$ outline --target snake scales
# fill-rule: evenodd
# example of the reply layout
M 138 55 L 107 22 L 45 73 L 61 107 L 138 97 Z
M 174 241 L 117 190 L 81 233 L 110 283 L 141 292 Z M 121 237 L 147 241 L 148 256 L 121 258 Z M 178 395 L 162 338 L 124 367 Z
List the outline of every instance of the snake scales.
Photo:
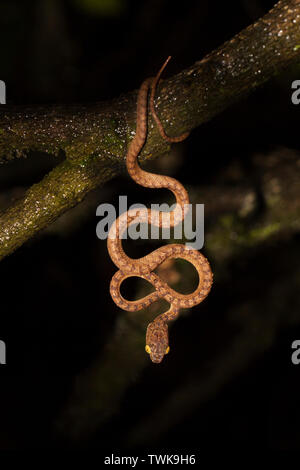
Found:
M 137 122 L 135 135 L 128 148 L 126 159 L 127 171 L 134 181 L 142 186 L 150 188 L 167 188 L 172 191 L 176 199 L 175 209 L 171 212 L 164 212 L 147 209 L 132 209 L 120 215 L 111 226 L 108 236 L 108 249 L 111 259 L 119 269 L 112 278 L 110 286 L 110 292 L 113 300 L 119 307 L 127 311 L 136 311 L 147 307 L 162 297 L 171 305 L 166 312 L 159 315 L 147 326 L 146 341 L 146 350 L 153 362 L 160 363 L 165 355 L 169 352 L 168 329 L 168 322 L 178 316 L 180 308 L 192 307 L 202 302 L 209 292 L 212 284 L 212 272 L 208 261 L 201 253 L 182 244 L 171 244 L 159 248 L 144 257 L 137 259 L 133 259 L 127 256 L 122 247 L 122 236 L 131 224 L 144 223 L 153 224 L 159 227 L 172 227 L 183 220 L 187 212 L 189 201 L 188 193 L 178 181 L 171 177 L 150 173 L 141 169 L 137 160 L 147 136 L 147 120 L 148 94 L 150 88 L 150 110 L 162 137 L 169 142 L 178 142 L 183 140 L 188 136 L 188 132 L 178 137 L 170 137 L 166 135 L 162 125 L 154 109 L 154 98 L 157 84 L 161 74 L 170 59 L 170 56 L 163 65 L 155 78 L 149 78 L 144 81 L 139 89 L 137 101 Z M 198 286 L 194 292 L 186 295 L 178 293 L 161 280 L 158 275 L 153 272 L 161 263 L 170 258 L 180 258 L 189 261 L 197 270 L 199 278 Z M 127 277 L 140 277 L 151 283 L 156 290 L 140 300 L 130 301 L 123 298 L 120 292 L 120 286 Z

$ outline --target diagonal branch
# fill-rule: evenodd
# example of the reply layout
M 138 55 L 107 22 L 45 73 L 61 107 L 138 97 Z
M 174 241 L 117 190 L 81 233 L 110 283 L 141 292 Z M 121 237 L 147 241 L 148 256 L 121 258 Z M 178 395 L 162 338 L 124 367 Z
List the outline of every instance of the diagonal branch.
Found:
M 119 172 L 126 153 L 128 142 L 135 128 L 136 102 L 136 92 L 131 92 L 114 101 L 87 106 L 18 108 L 1 105 L 0 110 L 0 161 L 22 156 L 29 150 L 38 150 L 55 154 L 63 149 L 68 160 L 56 168 L 38 184 L 32 187 L 18 203 L 0 216 L 0 259 L 9 254 L 54 220 L 61 214 L 78 203 L 88 191 L 105 182 Z M 156 101 L 162 121 L 167 133 L 176 135 L 189 131 L 210 119 L 281 71 L 292 63 L 300 60 L 300 0 L 282 0 L 265 16 L 203 59 L 177 75 L 163 82 Z M 165 152 L 168 147 L 159 136 L 156 126 L 150 125 L 147 142 L 142 153 L 143 158 L 155 157 Z

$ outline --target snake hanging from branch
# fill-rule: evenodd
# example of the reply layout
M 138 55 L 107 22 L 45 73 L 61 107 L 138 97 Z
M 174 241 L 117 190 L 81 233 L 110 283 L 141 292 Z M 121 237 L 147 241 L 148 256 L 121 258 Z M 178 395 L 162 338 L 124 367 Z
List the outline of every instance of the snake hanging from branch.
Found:
M 176 179 L 166 176 L 154 174 L 141 169 L 138 163 L 138 156 L 147 138 L 147 122 L 148 96 L 150 88 L 150 110 L 157 125 L 162 138 L 169 142 L 179 142 L 185 139 L 189 133 L 174 137 L 167 136 L 154 108 L 154 99 L 157 85 L 161 75 L 171 57 L 168 57 L 155 78 L 149 78 L 144 81 L 139 89 L 137 101 L 137 116 L 136 133 L 128 148 L 126 159 L 127 170 L 132 179 L 140 185 L 149 188 L 166 188 L 174 193 L 176 200 L 175 210 L 168 212 L 162 212 L 144 208 L 132 209 L 120 215 L 111 226 L 108 236 L 108 249 L 111 259 L 119 269 L 112 278 L 110 286 L 110 293 L 116 305 L 127 311 L 137 311 L 147 307 L 159 299 L 163 298 L 171 305 L 166 312 L 159 315 L 148 325 L 146 335 L 146 351 L 154 363 L 160 363 L 165 355 L 169 352 L 168 327 L 168 322 L 175 319 L 178 315 L 181 308 L 190 308 L 202 302 L 208 294 L 211 288 L 213 275 L 208 261 L 200 252 L 185 245 L 179 244 L 168 244 L 139 259 L 133 259 L 127 256 L 122 247 L 122 237 L 130 225 L 140 223 L 154 224 L 158 227 L 167 228 L 173 227 L 184 220 L 189 206 L 189 199 L 187 191 Z M 199 278 L 198 286 L 192 294 L 181 294 L 172 289 L 153 272 L 161 263 L 170 258 L 180 258 L 188 261 L 196 268 Z M 141 299 L 133 301 L 129 301 L 123 298 L 120 292 L 120 287 L 123 281 L 130 277 L 141 277 L 152 284 L 156 290 Z

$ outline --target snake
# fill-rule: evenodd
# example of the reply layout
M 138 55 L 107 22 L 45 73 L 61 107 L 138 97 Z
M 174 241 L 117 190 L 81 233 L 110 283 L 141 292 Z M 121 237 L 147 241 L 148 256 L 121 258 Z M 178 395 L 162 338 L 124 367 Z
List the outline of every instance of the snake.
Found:
M 213 276 L 209 262 L 199 251 L 187 245 L 181 244 L 168 244 L 157 249 L 143 257 L 136 259 L 127 256 L 122 246 L 122 240 L 129 227 L 133 224 L 142 223 L 153 224 L 159 227 L 173 227 L 184 220 L 189 206 L 189 195 L 181 183 L 172 177 L 151 173 L 142 169 L 139 165 L 138 158 L 147 138 L 148 130 L 148 106 L 162 138 L 169 142 L 180 142 L 190 134 L 187 132 L 179 136 L 171 137 L 166 134 L 162 124 L 155 110 L 154 102 L 156 90 L 161 74 L 171 57 L 169 56 L 155 77 L 151 77 L 144 80 L 139 89 L 137 99 L 137 111 L 136 131 L 134 137 L 129 144 L 126 156 L 126 167 L 131 178 L 138 184 L 147 188 L 168 188 L 176 198 L 176 203 L 173 211 L 166 212 L 147 208 L 140 208 L 130 209 L 119 216 L 112 224 L 109 230 L 107 241 L 107 247 L 111 259 L 118 269 L 111 279 L 110 286 L 110 295 L 117 306 L 126 311 L 132 312 L 144 309 L 160 299 L 164 299 L 170 304 L 167 311 L 157 316 L 147 327 L 145 349 L 153 363 L 160 363 L 170 350 L 169 344 L 168 323 L 177 318 L 182 308 L 190 308 L 202 302 L 208 295 L 212 286 Z M 191 294 L 181 294 L 174 290 L 153 271 L 165 261 L 177 258 L 183 259 L 189 262 L 196 268 L 199 278 L 197 288 Z M 154 291 L 139 300 L 127 300 L 121 295 L 120 288 L 123 281 L 130 277 L 141 277 L 153 285 Z

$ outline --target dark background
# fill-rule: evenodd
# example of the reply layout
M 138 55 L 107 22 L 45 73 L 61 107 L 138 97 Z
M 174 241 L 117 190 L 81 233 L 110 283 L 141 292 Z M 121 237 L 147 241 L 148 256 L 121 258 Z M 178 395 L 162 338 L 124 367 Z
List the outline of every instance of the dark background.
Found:
M 232 312 L 255 297 L 255 309 L 272 314 L 272 303 L 265 303 L 265 296 L 277 286 L 286 283 L 287 302 L 283 302 L 282 312 L 298 314 L 299 271 L 298 264 L 300 250 L 299 235 L 294 234 L 282 240 L 267 242 L 226 264 L 226 276 L 216 276 L 213 289 L 206 302 L 175 322 L 171 332 L 171 353 L 161 366 L 148 365 L 128 386 L 119 406 L 111 412 L 107 421 L 74 441 L 68 430 L 58 428 L 56 424 L 71 396 L 75 377 L 81 377 L 109 342 L 118 316 L 122 314 L 109 297 L 109 282 L 115 270 L 106 252 L 106 243 L 95 238 L 96 208 L 100 202 L 117 202 L 118 194 L 128 194 L 131 202 L 151 201 L 151 195 L 133 185 L 125 173 L 93 194 L 78 215 L 48 229 L 3 261 L 0 266 L 0 337 L 7 342 L 7 366 L 0 366 L 0 449 L 67 448 L 95 448 L 103 454 L 109 449 L 129 455 L 144 451 L 202 451 L 206 448 L 275 449 L 299 449 L 299 369 L 291 363 L 291 343 L 300 337 L 300 321 L 282 325 L 267 343 L 265 349 L 244 362 L 219 385 L 214 387 L 173 425 L 157 436 L 151 419 L 172 393 L 194 379 L 206 383 L 211 358 L 219 357 L 219 368 L 228 343 L 234 340 L 236 325 L 229 320 Z M 7 104 L 75 103 L 105 100 L 138 87 L 144 78 L 154 75 L 168 54 L 174 56 L 164 76 L 175 74 L 223 43 L 270 9 L 276 2 L 263 0 L 241 0 L 235 3 L 203 1 L 174 2 L 170 0 L 73 0 L 65 1 L 51 0 L 27 1 L 3 0 L 0 5 L 0 44 L 1 56 L 0 79 L 7 83 Z M 291 82 L 300 78 L 297 68 L 292 68 L 213 120 L 194 131 L 186 143 L 180 145 L 175 159 L 165 160 L 164 172 L 179 178 L 183 184 L 193 188 L 216 184 L 230 165 L 237 161 L 247 170 L 254 154 L 270 152 L 280 147 L 299 151 L 299 108 L 291 104 Z M 2 205 L 22 194 L 25 188 L 38 181 L 58 162 L 57 157 L 31 153 L 28 159 L 3 165 L 0 169 L 0 196 Z M 153 431 L 143 439 L 126 447 L 126 437 L 143 425 L 143 419 Z M 190 398 L 188 389 L 178 406 L 180 410 Z M 270 331 L 257 331 L 268 338 Z

